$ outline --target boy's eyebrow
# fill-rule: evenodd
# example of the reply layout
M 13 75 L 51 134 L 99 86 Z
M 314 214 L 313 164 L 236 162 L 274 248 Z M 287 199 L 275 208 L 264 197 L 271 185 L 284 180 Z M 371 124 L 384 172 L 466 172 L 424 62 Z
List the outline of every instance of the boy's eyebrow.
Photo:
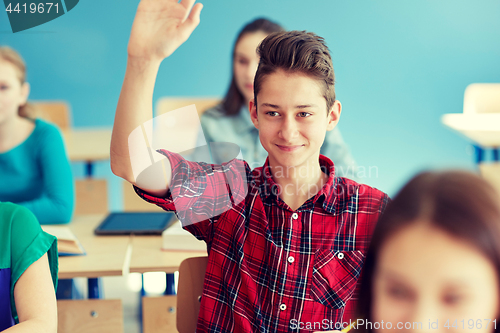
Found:
M 299 109 L 311 108 L 318 107 L 314 104 L 306 104 L 304 105 L 297 105 L 296 108 Z
M 262 105 L 261 103 L 261 107 L 268 107 L 276 109 L 279 109 L 279 106 L 274 104 L 267 103 L 263 103 Z
M 303 105 L 299 105 L 295 106 L 296 109 L 300 109 L 313 108 L 317 106 L 314 104 L 305 104 Z M 281 108 L 277 105 L 269 103 L 264 103 L 260 105 L 262 106 L 260 107 L 268 107 L 276 109 L 277 109 Z

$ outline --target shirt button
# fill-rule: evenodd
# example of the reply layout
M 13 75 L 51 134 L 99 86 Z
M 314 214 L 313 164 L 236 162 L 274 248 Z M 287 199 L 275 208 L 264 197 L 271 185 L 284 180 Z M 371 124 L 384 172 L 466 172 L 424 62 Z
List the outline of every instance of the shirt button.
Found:
M 276 196 L 279 196 L 280 193 L 279 186 L 275 184 L 275 186 L 274 184 L 271 188 L 271 192 Z
M 284 311 L 285 309 L 286 311 L 287 306 L 285 304 L 281 304 L 280 306 L 280 310 Z
M 293 219 L 297 219 L 298 218 L 298 214 L 297 213 L 293 213 L 292 216 Z
M 288 258 L 288 262 L 291 263 L 293 263 L 295 259 L 294 258 L 293 256 L 289 256 Z
M 339 253 L 338 253 L 337 257 L 338 255 L 338 259 L 343 259 L 344 258 L 344 254 L 341 252 Z

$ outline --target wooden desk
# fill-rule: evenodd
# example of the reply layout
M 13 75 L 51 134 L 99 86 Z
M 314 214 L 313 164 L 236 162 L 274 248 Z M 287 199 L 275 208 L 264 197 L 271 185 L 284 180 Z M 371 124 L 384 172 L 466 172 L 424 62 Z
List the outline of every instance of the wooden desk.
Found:
M 128 272 L 137 272 L 141 273 L 157 271 L 172 273 L 178 270 L 181 262 L 186 258 L 207 255 L 207 251 L 161 251 L 162 236 L 95 236 L 93 230 L 106 216 L 101 214 L 75 217 L 73 221 L 68 225 L 81 243 L 88 254 L 81 256 L 65 256 L 59 257 L 59 278 L 64 279 L 79 277 L 89 277 L 118 276 Z M 127 254 L 127 250 L 132 253 Z
M 130 258 L 130 254 L 131 248 L 129 251 L 130 240 L 130 236 L 95 236 L 93 232 L 94 228 L 104 219 L 105 215 L 88 215 L 75 217 L 73 221 L 68 225 L 81 243 L 87 253 L 85 256 L 67 256 L 59 257 L 59 279 L 66 279 L 80 277 L 94 278 L 105 276 L 119 276 L 128 270 L 128 265 Z
M 187 258 L 195 256 L 205 256 L 207 251 L 161 251 L 162 236 L 95 236 L 92 230 L 104 219 L 106 215 L 88 215 L 77 217 L 68 225 L 81 243 L 87 254 L 83 256 L 75 256 L 59 257 L 59 279 L 66 279 L 81 277 L 89 277 L 89 298 L 100 298 L 102 293 L 100 284 L 96 278 L 106 276 L 120 276 L 132 272 L 141 273 L 159 271 L 169 273 L 177 271 L 182 261 Z M 170 293 L 174 293 L 173 274 L 167 274 L 167 287 Z
M 133 248 L 130 265 L 130 272 L 136 272 L 141 273 L 157 271 L 172 273 L 178 270 L 181 262 L 185 259 L 190 257 L 203 256 L 207 255 L 206 251 L 161 251 L 162 240 L 160 236 L 134 236 L 132 239 L 132 248 Z
M 484 148 L 493 148 L 500 147 L 500 113 L 492 113 L 488 114 L 477 114 L 472 118 L 467 117 L 462 114 L 444 114 L 441 119 L 443 124 L 473 141 L 480 146 Z

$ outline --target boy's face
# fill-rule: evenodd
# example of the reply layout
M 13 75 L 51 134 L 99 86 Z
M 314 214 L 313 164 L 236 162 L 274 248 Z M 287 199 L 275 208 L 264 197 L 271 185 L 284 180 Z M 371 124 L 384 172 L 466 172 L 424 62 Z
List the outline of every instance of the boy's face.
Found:
M 282 70 L 278 70 L 264 78 L 257 99 L 258 106 L 254 104 L 254 100 L 250 100 L 250 111 L 252 122 L 259 131 L 260 141 L 268 153 L 271 166 L 296 167 L 314 165 L 318 163 L 320 149 L 323 143 L 327 131 L 332 130 L 338 122 L 341 110 L 341 105 L 337 100 L 328 113 L 325 99 L 323 95 L 320 82 L 302 73 L 290 73 Z

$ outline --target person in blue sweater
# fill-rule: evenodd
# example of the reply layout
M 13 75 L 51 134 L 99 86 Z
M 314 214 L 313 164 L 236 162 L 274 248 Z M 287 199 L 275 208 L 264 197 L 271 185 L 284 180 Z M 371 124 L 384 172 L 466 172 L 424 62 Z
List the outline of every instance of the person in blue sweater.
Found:
M 16 203 L 29 209 L 36 217 L 41 224 L 55 224 L 68 223 L 71 219 L 74 206 L 74 188 L 71 170 L 61 134 L 55 126 L 40 119 L 33 119 L 33 108 L 27 103 L 30 87 L 26 80 L 26 66 L 20 55 L 10 47 L 0 46 L 0 201 L 7 201 Z

